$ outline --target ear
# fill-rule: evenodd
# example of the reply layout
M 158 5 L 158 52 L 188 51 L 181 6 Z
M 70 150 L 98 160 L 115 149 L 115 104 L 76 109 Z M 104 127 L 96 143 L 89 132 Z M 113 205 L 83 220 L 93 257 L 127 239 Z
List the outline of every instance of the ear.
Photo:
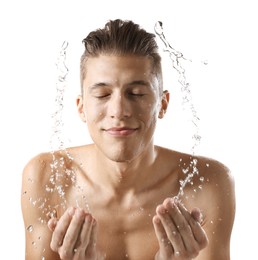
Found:
M 164 91 L 163 91 L 161 103 L 161 107 L 160 109 L 159 116 L 158 116 L 160 119 L 163 118 L 167 110 L 170 98 L 170 93 L 166 90 Z
M 86 116 L 84 110 L 83 101 L 83 97 L 80 95 L 79 95 L 76 100 L 77 108 L 78 112 L 80 117 L 83 122 L 86 122 Z

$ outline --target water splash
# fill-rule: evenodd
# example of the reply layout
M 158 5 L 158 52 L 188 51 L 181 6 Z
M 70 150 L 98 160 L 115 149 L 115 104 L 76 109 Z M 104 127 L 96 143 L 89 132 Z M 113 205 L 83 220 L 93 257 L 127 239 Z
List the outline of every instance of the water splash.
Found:
M 55 111 L 52 116 L 53 122 L 52 130 L 52 134 L 50 138 L 50 146 L 52 151 L 59 150 L 64 150 L 64 140 L 62 135 L 63 123 L 63 110 L 64 104 L 63 106 L 64 93 L 67 86 L 67 81 L 66 79 L 69 71 L 66 65 L 66 53 L 68 45 L 68 42 L 64 41 L 61 47 L 61 49 L 58 56 L 56 64 L 57 72 L 56 92 L 55 103 Z
M 64 180 L 69 178 L 73 181 L 75 181 L 75 176 L 74 172 L 66 168 L 66 161 L 65 156 L 69 161 L 74 160 L 67 151 L 65 147 L 64 139 L 62 130 L 64 125 L 63 120 L 64 96 L 65 91 L 67 87 L 67 76 L 69 71 L 66 65 L 66 59 L 68 43 L 67 41 L 64 41 L 61 47 L 57 60 L 56 64 L 57 72 L 56 91 L 55 104 L 55 111 L 52 116 L 53 122 L 52 130 L 52 134 L 50 138 L 50 145 L 52 157 L 50 182 L 50 185 L 46 187 L 46 191 L 51 192 L 57 192 L 62 201 L 61 205 L 64 209 L 66 206 Z M 61 151 L 64 155 L 57 155 L 56 151 Z
M 68 46 L 68 42 L 64 41 L 59 52 L 56 64 L 57 72 L 56 90 L 55 105 L 55 111 L 52 116 L 53 123 L 52 128 L 52 134 L 50 138 L 50 146 L 52 158 L 52 162 L 50 164 L 51 174 L 50 172 L 49 182 L 43 188 L 45 189 L 46 195 L 41 197 L 35 198 L 30 197 L 29 200 L 32 206 L 37 208 L 41 210 L 42 216 L 38 219 L 40 223 L 45 224 L 48 219 L 56 216 L 56 208 L 60 206 L 64 208 L 66 207 L 65 190 L 67 186 L 67 183 L 75 182 L 75 175 L 74 171 L 66 167 L 67 161 L 72 161 L 73 159 L 67 151 L 65 147 L 62 128 L 63 128 L 63 120 L 62 116 L 63 110 L 64 104 L 63 106 L 64 93 L 67 85 L 67 81 L 68 69 L 66 65 L 66 51 Z M 47 193 L 57 193 L 61 200 L 61 205 L 50 205 Z M 31 226 L 27 228 L 27 232 L 33 232 L 33 227 Z M 43 165 L 45 163 L 43 160 L 39 162 Z M 33 182 L 33 180 L 28 179 L 29 182 Z
M 56 64 L 57 70 L 56 94 L 55 103 L 55 111 L 52 117 L 53 121 L 52 134 L 50 140 L 52 159 L 51 169 L 50 186 L 46 187 L 46 190 L 52 192 L 56 191 L 61 199 L 61 205 L 65 209 L 67 208 L 65 195 L 65 191 L 71 184 L 76 188 L 78 193 L 82 194 L 83 206 L 90 212 L 88 203 L 85 196 L 82 188 L 77 184 L 76 179 L 76 171 L 72 166 L 67 166 L 67 162 L 69 165 L 73 160 L 72 156 L 68 152 L 64 141 L 63 130 L 64 125 L 63 120 L 64 96 L 65 91 L 67 87 L 67 76 L 69 71 L 66 62 L 66 53 L 68 45 L 68 42 L 64 41 L 61 47 Z M 80 205 L 75 205 L 78 207 Z
M 190 83 L 186 77 L 185 69 L 182 62 L 185 61 L 191 62 L 193 61 L 184 57 L 183 53 L 173 48 L 167 40 L 164 34 L 163 29 L 163 25 L 161 21 L 157 21 L 154 28 L 155 32 L 159 37 L 163 43 L 165 47 L 163 51 L 168 53 L 169 57 L 172 62 L 173 69 L 177 70 L 178 76 L 178 81 L 181 85 L 182 99 L 183 100 L 182 104 L 184 109 L 188 108 L 190 112 L 191 116 L 191 121 L 193 126 L 194 132 L 192 136 L 193 143 L 191 149 L 192 154 L 192 158 L 189 167 L 182 169 L 183 173 L 186 175 L 185 179 L 180 181 L 180 187 L 179 191 L 177 195 L 178 198 L 183 195 L 183 190 L 187 183 L 191 183 L 193 176 L 199 173 L 197 167 L 197 159 L 194 158 L 196 147 L 200 144 L 201 138 L 199 131 L 199 123 L 200 119 L 198 116 L 192 100 L 192 95 L 190 87 Z M 201 62 L 205 65 L 207 65 L 207 61 Z

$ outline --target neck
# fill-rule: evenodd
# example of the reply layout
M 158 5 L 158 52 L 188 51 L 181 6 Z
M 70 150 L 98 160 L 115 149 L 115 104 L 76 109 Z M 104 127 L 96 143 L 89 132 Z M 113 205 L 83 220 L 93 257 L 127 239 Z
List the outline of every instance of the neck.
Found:
M 109 191 L 110 193 L 120 195 L 124 193 L 136 193 L 142 191 L 145 187 L 151 180 L 150 176 L 153 171 L 152 168 L 157 156 L 153 145 L 141 153 L 142 154 L 133 159 L 129 161 L 118 162 L 110 160 L 106 157 L 99 151 L 95 147 L 95 162 L 93 167 L 94 171 L 93 170 L 94 174 L 93 178 L 95 183 L 101 183 L 102 188 Z

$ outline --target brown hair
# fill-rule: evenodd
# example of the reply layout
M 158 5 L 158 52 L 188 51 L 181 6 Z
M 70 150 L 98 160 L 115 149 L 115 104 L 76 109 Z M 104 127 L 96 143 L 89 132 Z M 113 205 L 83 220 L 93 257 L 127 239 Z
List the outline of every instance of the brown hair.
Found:
M 158 47 L 157 43 L 155 39 L 155 34 L 149 33 L 138 25 L 131 21 L 117 19 L 115 20 L 109 20 L 105 25 L 103 29 L 98 29 L 89 33 L 87 37 L 82 41 L 85 47 L 84 52 L 81 57 L 80 68 L 80 72 L 81 88 L 84 79 L 86 75 L 85 65 L 89 57 L 96 57 L 102 54 L 125 55 L 130 54 L 142 56 L 146 56 L 151 58 L 153 62 L 153 71 L 158 79 L 160 92 L 162 93 L 163 82 L 162 78 L 161 57 L 158 51 Z

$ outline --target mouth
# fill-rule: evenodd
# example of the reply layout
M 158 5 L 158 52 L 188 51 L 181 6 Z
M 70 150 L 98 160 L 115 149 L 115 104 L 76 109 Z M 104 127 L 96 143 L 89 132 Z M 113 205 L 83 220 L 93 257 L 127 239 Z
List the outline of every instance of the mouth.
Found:
M 116 137 L 122 136 L 120 137 L 128 136 L 132 134 L 136 131 L 137 131 L 138 128 L 124 127 L 112 127 L 114 128 L 105 129 L 104 131 L 113 136 L 118 136 Z

